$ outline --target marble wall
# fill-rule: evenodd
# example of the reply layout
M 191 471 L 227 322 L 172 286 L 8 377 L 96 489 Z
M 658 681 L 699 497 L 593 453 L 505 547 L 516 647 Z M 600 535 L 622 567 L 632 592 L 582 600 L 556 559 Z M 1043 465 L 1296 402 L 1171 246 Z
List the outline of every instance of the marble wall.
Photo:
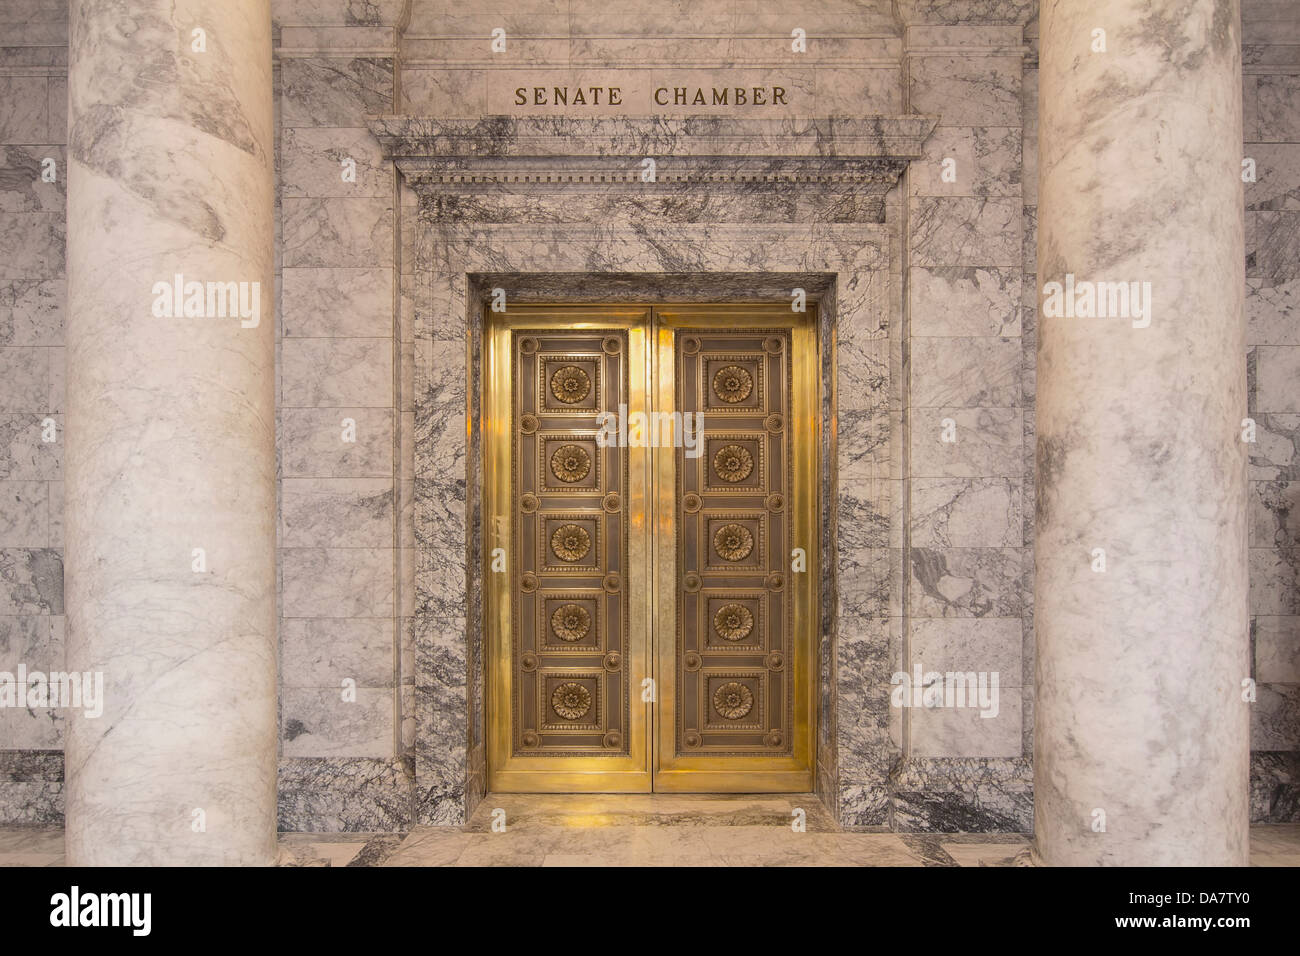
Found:
M 1300 12 L 1288 0 L 1242 0 L 1244 157 L 1254 162 L 1254 181 L 1245 182 L 1247 373 L 1249 413 L 1258 424 L 1257 441 L 1250 447 L 1249 490 L 1250 601 L 1253 677 L 1257 682 L 1257 699 L 1252 708 L 1252 819 L 1257 822 L 1300 819 Z
M 0 671 L 62 669 L 64 643 L 63 556 L 63 447 L 66 172 L 67 2 L 0 2 L 0 589 Z M 48 708 L 0 707 L 0 822 L 48 826 L 62 819 L 64 713 Z M 46 420 L 54 420 L 58 440 L 43 441 Z
M 903 757 L 891 770 L 891 826 L 901 830 L 1028 830 L 1032 828 L 1032 513 L 1032 366 L 1033 248 L 1025 265 L 1026 206 L 1026 88 L 1033 89 L 1023 7 L 1007 5 L 970 23 L 951 5 L 921 5 L 905 13 L 905 96 L 908 110 L 941 116 L 922 159 L 908 169 L 905 196 L 905 298 L 899 324 L 907 379 L 900 399 L 904 438 L 902 535 L 904 671 L 996 673 L 999 684 L 998 712 L 973 707 L 911 708 L 903 712 Z
M 789 231 L 765 234 L 802 268 L 838 275 L 838 315 L 866 296 L 880 321 L 839 329 L 838 471 L 837 632 L 823 667 L 836 694 L 825 710 L 821 791 L 844 826 L 921 830 L 1028 830 L 1032 825 L 1033 642 L 1032 553 L 1036 170 L 1036 23 L 1033 0 L 835 0 L 777 8 L 763 0 L 620 4 L 590 0 L 487 0 L 470 8 L 440 0 L 274 0 L 278 126 L 277 336 L 281 654 L 280 827 L 289 830 L 375 830 L 460 820 L 481 783 L 471 622 L 477 613 L 463 567 L 474 517 L 465 417 L 471 358 L 464 335 L 475 292 L 465 272 L 568 271 L 787 271 L 777 259 L 746 257 L 751 212 L 729 208 L 726 229 L 689 233 L 690 210 L 663 235 L 688 254 L 666 262 L 653 229 L 611 247 L 607 232 L 565 245 L 562 231 L 529 252 L 498 225 L 453 243 L 383 153 L 369 126 L 379 113 L 474 121 L 486 114 L 553 117 L 565 109 L 515 101 L 518 87 L 619 83 L 625 104 L 593 106 L 584 116 L 695 113 L 738 116 L 735 107 L 651 107 L 658 87 L 783 87 L 786 103 L 747 107 L 754 118 L 932 114 L 939 124 L 885 203 L 883 220 L 855 251 L 802 256 Z M 40 423 L 62 411 L 66 17 L 62 0 L 0 0 L 0 533 L 0 670 L 53 665 L 62 659 L 61 445 L 40 442 Z M 1295 819 L 1300 810 L 1300 474 L 1300 336 L 1295 306 L 1300 245 L 1300 73 L 1295 8 L 1287 0 L 1243 0 L 1245 154 L 1257 160 L 1258 182 L 1246 186 L 1250 397 L 1260 436 L 1252 451 L 1251 593 L 1255 671 L 1253 810 L 1256 820 Z M 0 709 L 0 822 L 51 823 L 62 815 L 60 714 Z M 916 667 L 999 672 L 1002 706 L 991 720 L 968 711 L 891 708 L 889 674 Z M 493 53 L 487 36 L 498 25 L 508 31 L 506 52 Z M 790 50 L 792 28 L 807 30 L 808 52 Z M 495 229 L 501 255 L 474 251 Z M 57 181 L 39 182 L 44 158 L 56 160 Z
M 396 102 L 395 31 L 374 5 L 276 5 L 279 127 L 279 409 L 281 632 L 280 827 L 289 830 L 381 830 L 403 828 L 410 819 L 411 773 L 410 662 L 401 656 L 414 552 L 411 534 L 411 329 L 399 321 L 398 179 L 366 127 L 366 116 L 393 111 Z

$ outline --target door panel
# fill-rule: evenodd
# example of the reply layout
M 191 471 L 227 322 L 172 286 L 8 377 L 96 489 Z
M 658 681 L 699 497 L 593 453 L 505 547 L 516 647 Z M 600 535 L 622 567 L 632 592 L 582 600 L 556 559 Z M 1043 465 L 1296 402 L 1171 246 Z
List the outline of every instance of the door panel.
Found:
M 662 682 L 658 726 L 656 789 L 700 791 L 798 791 L 812 789 L 812 651 L 817 622 L 816 347 L 811 314 L 793 314 L 787 307 L 715 306 L 697 309 L 666 307 L 656 310 L 658 405 L 700 416 L 697 446 L 658 450 L 656 497 L 661 519 L 656 531 L 658 634 L 674 636 L 656 649 Z M 792 572 L 792 549 L 803 549 L 802 571 Z
M 640 307 L 514 307 L 502 316 L 488 313 L 484 370 L 485 613 L 488 635 L 489 787 L 501 791 L 796 791 L 812 789 L 812 653 L 817 625 L 817 353 L 813 317 L 773 306 Z M 619 441 L 606 442 L 600 413 L 617 416 Z M 793 548 L 803 548 L 806 571 L 791 571 Z M 509 557 L 493 570 L 492 554 Z
M 577 308 L 513 311 L 488 329 L 484 483 L 488 488 L 486 593 L 489 622 L 490 785 L 498 791 L 649 791 L 649 727 L 639 688 L 649 671 L 644 519 L 629 521 L 631 514 L 645 515 L 646 451 L 601 443 L 598 415 L 605 410 L 644 408 L 646 310 L 618 311 Z M 507 560 L 492 567 L 492 548 Z

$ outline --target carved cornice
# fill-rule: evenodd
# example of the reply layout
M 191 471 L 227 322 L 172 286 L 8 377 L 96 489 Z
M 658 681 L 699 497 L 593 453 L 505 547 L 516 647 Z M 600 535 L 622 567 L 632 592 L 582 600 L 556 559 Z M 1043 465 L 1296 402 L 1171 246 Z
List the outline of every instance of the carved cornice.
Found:
M 716 196 L 730 199 L 735 216 L 788 221 L 883 221 L 883 197 L 898 180 L 908 161 L 922 155 L 922 145 L 938 121 L 934 116 L 754 120 L 706 116 L 695 117 L 521 118 L 498 116 L 463 121 L 393 116 L 375 117 L 369 127 L 420 198 L 428 216 L 435 219 L 507 221 L 520 200 L 553 204 L 552 214 L 581 221 L 598 216 L 601 195 L 647 201 L 647 214 L 692 221 L 688 212 L 671 210 L 664 200 Z M 646 158 L 656 161 L 652 182 L 642 176 Z

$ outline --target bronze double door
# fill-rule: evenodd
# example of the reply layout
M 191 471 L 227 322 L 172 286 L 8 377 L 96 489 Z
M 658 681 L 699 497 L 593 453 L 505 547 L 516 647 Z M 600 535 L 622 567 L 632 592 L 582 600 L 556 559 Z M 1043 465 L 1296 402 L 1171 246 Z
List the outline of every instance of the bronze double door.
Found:
M 771 305 L 575 306 L 520 306 L 485 314 L 484 395 L 484 559 L 489 788 L 506 792 L 791 792 L 812 790 L 815 722 L 813 648 L 818 626 L 819 363 L 814 314 Z

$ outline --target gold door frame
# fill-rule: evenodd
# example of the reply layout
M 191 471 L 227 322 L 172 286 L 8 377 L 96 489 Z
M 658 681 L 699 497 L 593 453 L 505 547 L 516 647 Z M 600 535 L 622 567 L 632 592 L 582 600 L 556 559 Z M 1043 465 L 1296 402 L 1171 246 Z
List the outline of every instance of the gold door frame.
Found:
M 816 716 L 816 650 L 820 624 L 820 496 L 821 362 L 815 304 L 805 313 L 793 313 L 787 304 L 667 304 L 662 306 L 610 305 L 518 305 L 498 314 L 484 308 L 483 407 L 484 563 L 488 790 L 502 792 L 805 792 L 814 787 Z M 737 328 L 787 330 L 791 336 L 790 426 L 794 459 L 790 492 L 792 542 L 806 551 L 806 573 L 788 575 L 794 616 L 790 643 L 794 667 L 791 753 L 784 755 L 679 755 L 676 737 L 677 590 L 681 581 L 677 552 L 675 447 L 628 448 L 628 561 L 629 629 L 626 639 L 630 693 L 629 747 L 627 756 L 529 756 L 514 752 L 512 723 L 513 588 L 519 585 L 512 530 L 514 396 L 512 334 L 521 329 L 623 330 L 628 336 L 628 414 L 676 410 L 675 334 L 683 328 L 725 330 Z M 507 574 L 491 572 L 491 556 L 499 546 L 510 556 Z M 656 699 L 642 703 L 642 690 L 648 677 Z

